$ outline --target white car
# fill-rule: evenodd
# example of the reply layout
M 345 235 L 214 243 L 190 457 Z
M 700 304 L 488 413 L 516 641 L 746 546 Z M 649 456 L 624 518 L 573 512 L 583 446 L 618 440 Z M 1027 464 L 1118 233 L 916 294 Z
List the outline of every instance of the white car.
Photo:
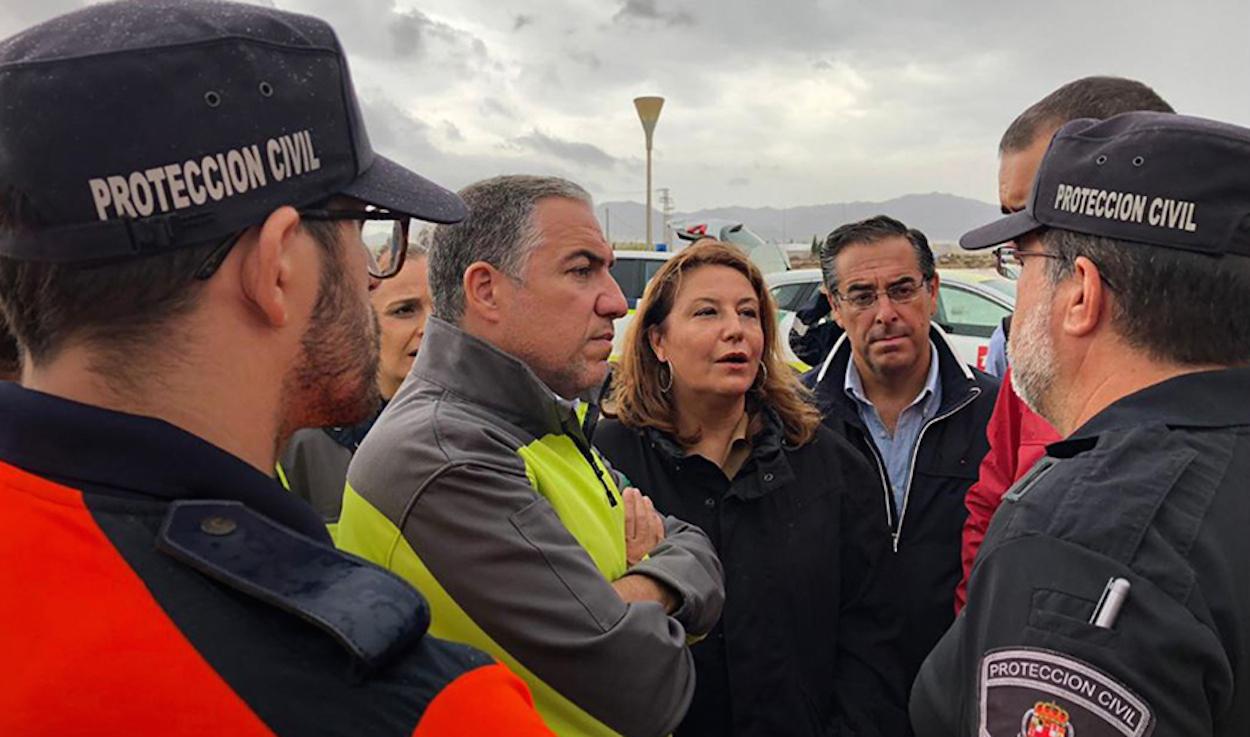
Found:
M 1015 299 L 1015 283 L 1004 279 L 991 269 L 941 269 L 938 309 L 934 321 L 946 335 L 956 354 L 968 364 L 984 370 L 990 337 L 1003 318 L 1013 311 Z M 801 269 L 765 275 L 778 308 L 779 336 L 787 362 L 803 371 L 808 367 L 797 359 L 789 347 L 788 338 L 797 310 L 811 303 L 821 284 L 821 269 Z
M 646 286 L 668 259 L 672 257 L 672 252 L 617 250 L 615 254 L 615 263 L 611 268 L 611 274 L 620 286 L 628 303 L 629 310 L 627 315 L 614 321 L 614 332 L 612 356 L 613 362 L 619 357 L 628 325 L 632 321 L 637 303 L 643 294 Z

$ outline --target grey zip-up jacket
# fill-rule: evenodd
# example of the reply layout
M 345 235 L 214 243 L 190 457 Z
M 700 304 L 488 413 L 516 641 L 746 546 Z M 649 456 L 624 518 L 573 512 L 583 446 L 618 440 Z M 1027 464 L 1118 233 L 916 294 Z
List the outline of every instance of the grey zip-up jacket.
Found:
M 341 546 L 392 569 L 414 583 L 430 599 L 435 636 L 478 646 L 502 660 L 526 680 L 548 725 L 560 735 L 662 735 L 672 730 L 687 710 L 694 688 L 694 668 L 686 637 L 708 633 L 718 619 L 724 598 L 721 566 L 706 535 L 696 527 L 666 518 L 666 538 L 641 564 L 626 569 L 623 513 L 617 479 L 583 434 L 576 414 L 517 359 L 445 322 L 431 318 L 414 369 L 352 460 L 337 537 Z M 610 583 L 628 572 L 647 575 L 668 585 L 680 598 L 679 609 L 669 616 L 658 603 L 624 603 Z

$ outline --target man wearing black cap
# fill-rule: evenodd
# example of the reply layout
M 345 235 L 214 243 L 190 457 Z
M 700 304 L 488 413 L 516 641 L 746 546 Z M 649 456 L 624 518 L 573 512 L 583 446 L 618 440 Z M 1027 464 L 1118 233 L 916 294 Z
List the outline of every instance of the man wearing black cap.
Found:
M 1250 720 L 1250 509 L 1250 312 L 1250 130 L 1196 118 L 1155 113 L 1129 113 L 1103 121 L 1076 120 L 1060 129 L 1043 159 L 1026 209 L 964 236 L 960 244 L 972 250 L 1007 243 L 996 254 L 1020 269 L 1017 319 L 1008 344 L 1015 386 L 1021 397 L 1065 436 L 1009 491 L 992 524 L 970 579 L 968 606 L 925 663 L 913 690 L 911 713 L 917 735 L 1244 735 Z
M 523 683 L 479 651 L 425 637 L 430 611 L 419 593 L 388 572 L 333 549 L 318 515 L 271 479 L 277 449 L 296 427 L 356 422 L 375 407 L 376 339 L 367 291 L 402 266 L 410 218 L 454 223 L 466 214 L 457 196 L 372 153 L 334 31 L 319 20 L 249 5 L 171 1 L 101 4 L 47 22 L 0 43 L 0 304 L 23 352 L 23 386 L 0 385 L 0 481 L 5 525 L 0 540 L 0 641 L 7 675 L 0 693 L 0 734 L 546 734 Z

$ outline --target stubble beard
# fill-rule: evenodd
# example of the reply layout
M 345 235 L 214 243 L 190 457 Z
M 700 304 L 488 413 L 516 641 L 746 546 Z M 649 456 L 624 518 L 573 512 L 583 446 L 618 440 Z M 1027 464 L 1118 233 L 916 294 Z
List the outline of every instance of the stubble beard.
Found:
M 1043 302 L 1027 314 L 1015 313 L 1008 346 L 1008 358 L 1011 369 L 1011 381 L 1014 391 L 1028 407 L 1051 424 L 1056 425 L 1053 402 L 1056 379 L 1056 366 L 1054 345 L 1049 332 L 1047 302 Z
M 354 297 L 338 253 L 327 253 L 318 295 L 308 327 L 302 339 L 300 356 L 287 375 L 278 440 L 281 445 L 297 429 L 312 427 L 347 426 L 361 422 L 375 412 L 381 401 L 377 380 L 380 358 L 380 328 L 376 315 L 369 304 Z

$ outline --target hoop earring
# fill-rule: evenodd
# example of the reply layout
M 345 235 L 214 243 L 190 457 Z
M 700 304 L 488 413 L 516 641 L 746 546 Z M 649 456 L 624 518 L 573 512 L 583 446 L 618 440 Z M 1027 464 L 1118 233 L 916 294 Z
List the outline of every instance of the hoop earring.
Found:
M 673 373 L 671 367 L 667 362 L 662 361 L 660 364 L 660 389 L 662 393 L 667 393 L 671 390 L 673 378 Z M 663 379 L 663 369 L 668 367 L 668 374 L 667 383 Z
M 757 374 L 757 379 L 762 376 L 762 380 L 759 382 L 761 386 L 767 382 L 768 376 L 768 372 L 767 365 L 762 361 L 759 362 L 760 371 Z

